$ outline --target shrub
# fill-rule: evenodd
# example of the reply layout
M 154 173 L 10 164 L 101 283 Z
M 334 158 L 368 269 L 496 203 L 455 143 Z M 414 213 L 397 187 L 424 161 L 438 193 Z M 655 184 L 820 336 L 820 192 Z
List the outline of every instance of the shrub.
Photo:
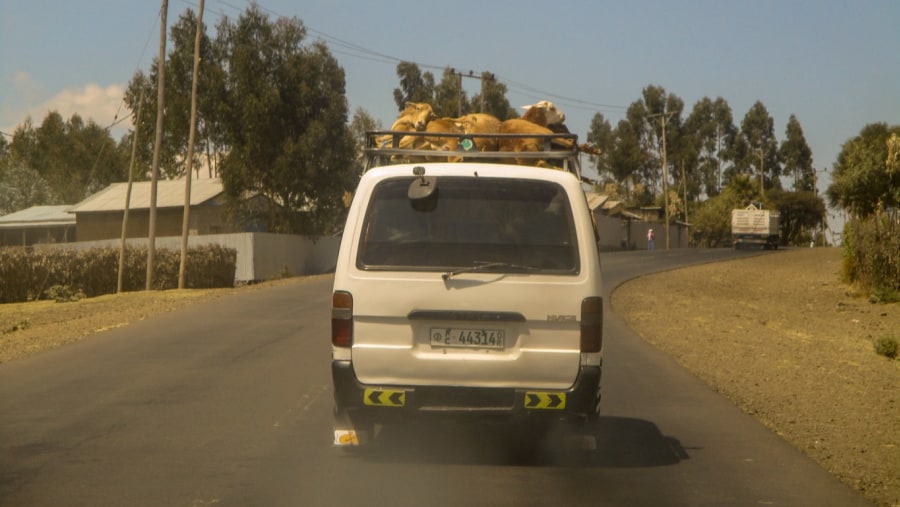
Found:
M 900 211 L 880 211 L 864 219 L 853 219 L 845 228 L 845 243 L 843 261 L 843 276 L 847 282 L 856 284 L 868 295 L 880 302 L 889 302 L 896 301 L 900 292 Z
M 876 353 L 891 359 L 895 359 L 900 353 L 900 344 L 896 338 L 891 336 L 885 336 L 876 340 L 874 345 Z
M 73 302 L 85 298 L 85 294 L 79 289 L 73 289 L 72 287 L 63 285 L 55 285 L 45 290 L 45 295 L 48 299 L 52 299 L 58 302 Z
M 0 248 L 0 303 L 21 302 L 43 298 L 64 301 L 115 293 L 118 287 L 119 248 L 94 248 L 81 251 L 70 249 L 38 249 L 15 247 Z M 218 245 L 207 245 L 187 249 L 185 288 L 221 288 L 234 286 L 237 254 L 236 250 Z M 160 249 L 155 251 L 153 290 L 177 289 L 180 264 L 180 251 Z M 123 291 L 143 290 L 145 286 L 147 248 L 127 247 L 123 253 Z

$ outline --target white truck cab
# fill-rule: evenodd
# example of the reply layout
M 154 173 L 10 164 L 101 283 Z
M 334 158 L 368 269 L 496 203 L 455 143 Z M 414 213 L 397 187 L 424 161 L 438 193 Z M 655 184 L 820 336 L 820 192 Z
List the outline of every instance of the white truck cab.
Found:
M 332 313 L 332 372 L 335 404 L 334 443 L 341 446 L 363 445 L 375 438 L 376 426 L 411 417 L 466 417 L 539 422 L 594 418 L 599 411 L 603 321 L 602 289 L 596 229 L 572 152 L 541 152 L 542 160 L 558 157 L 563 170 L 499 163 L 482 152 L 466 153 L 461 162 L 422 162 L 423 153 L 369 146 L 371 167 L 362 177 L 349 210 L 335 270 Z M 414 160 L 379 166 L 388 157 Z

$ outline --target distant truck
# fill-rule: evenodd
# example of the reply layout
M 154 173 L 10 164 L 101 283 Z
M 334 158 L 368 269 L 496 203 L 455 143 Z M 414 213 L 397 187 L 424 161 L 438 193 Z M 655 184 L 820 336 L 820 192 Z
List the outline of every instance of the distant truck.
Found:
M 778 248 L 780 214 L 776 211 L 766 210 L 751 204 L 745 208 L 732 210 L 732 235 L 735 248 L 761 247 L 767 250 Z

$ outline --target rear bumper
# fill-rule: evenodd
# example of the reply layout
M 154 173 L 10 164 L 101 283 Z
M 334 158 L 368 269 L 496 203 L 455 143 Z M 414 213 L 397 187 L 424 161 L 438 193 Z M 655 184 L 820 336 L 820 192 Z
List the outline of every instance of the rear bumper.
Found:
M 359 382 L 350 361 L 332 361 L 332 373 L 336 411 L 341 412 L 350 412 L 361 415 L 374 422 L 415 416 L 476 417 L 503 417 L 570 418 L 593 417 L 599 410 L 601 367 L 582 367 L 574 384 L 567 390 L 551 390 L 520 388 L 491 388 L 440 386 L 367 385 Z

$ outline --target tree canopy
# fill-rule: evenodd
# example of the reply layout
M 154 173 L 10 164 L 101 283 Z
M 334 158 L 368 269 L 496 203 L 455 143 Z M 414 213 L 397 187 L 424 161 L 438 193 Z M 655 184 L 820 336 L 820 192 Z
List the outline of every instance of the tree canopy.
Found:
M 358 163 L 348 118 L 344 72 L 324 43 L 306 43 L 306 28 L 298 18 L 271 18 L 254 3 L 234 20 L 225 17 L 218 23 L 214 39 L 206 35 L 206 26 L 202 27 L 198 92 L 198 120 L 193 167 L 221 177 L 234 220 L 271 232 L 321 234 L 334 231 L 344 210 L 343 195 L 354 187 Z M 184 177 L 188 137 L 196 16 L 189 8 L 171 28 L 172 49 L 166 54 L 166 109 L 160 171 L 166 179 Z M 155 126 L 156 87 L 159 62 L 155 60 L 148 75 L 138 72 L 129 84 L 125 102 L 136 112 L 142 96 L 144 101 L 137 152 L 144 172 L 150 165 Z
M 885 123 L 873 123 L 863 127 L 859 135 L 845 142 L 834 165 L 831 184 L 826 192 L 832 206 L 838 206 L 847 210 L 853 215 L 864 218 L 876 212 L 880 208 L 900 208 L 900 170 L 897 166 L 897 140 L 900 136 L 900 126 L 889 126 Z
M 223 88 L 224 104 L 221 122 L 224 140 L 230 148 L 222 163 L 222 175 L 227 197 L 238 215 L 254 219 L 271 232 L 314 234 L 333 230 L 343 212 L 342 194 L 354 186 L 354 143 L 348 125 L 348 112 L 343 71 L 323 43 L 303 44 L 307 30 L 297 18 L 280 18 L 273 22 L 257 6 L 252 6 L 236 20 L 223 19 L 218 28 L 219 36 L 217 44 L 222 66 L 226 71 Z M 267 202 L 263 214 L 248 204 L 247 195 L 265 196 Z
M 79 115 L 74 114 L 66 121 L 57 111 L 51 111 L 37 128 L 28 119 L 16 128 L 1 160 L 0 171 L 5 167 L 11 170 L 26 171 L 39 177 L 48 191 L 36 193 L 22 189 L 16 189 L 34 197 L 20 202 L 28 202 L 28 206 L 48 204 L 74 204 L 109 184 L 122 179 L 127 167 L 127 159 L 122 147 L 118 146 L 107 130 L 90 120 L 86 123 Z M 25 183 L 27 179 L 17 180 Z

